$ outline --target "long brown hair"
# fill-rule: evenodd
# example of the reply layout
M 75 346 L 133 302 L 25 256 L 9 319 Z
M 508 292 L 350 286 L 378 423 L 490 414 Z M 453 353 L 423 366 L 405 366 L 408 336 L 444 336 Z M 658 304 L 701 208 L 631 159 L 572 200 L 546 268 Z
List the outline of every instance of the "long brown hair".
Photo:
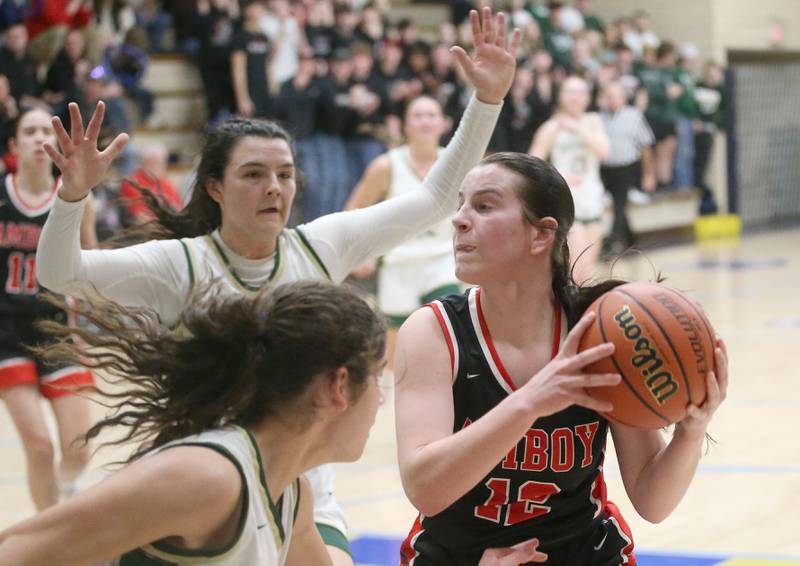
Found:
M 53 344 L 35 349 L 36 353 L 49 362 L 76 363 L 104 371 L 110 382 L 124 386 L 121 392 L 102 392 L 110 399 L 111 415 L 94 425 L 85 436 L 88 441 L 109 426 L 127 426 L 127 435 L 109 445 L 135 440 L 142 442 L 128 462 L 150 449 L 179 438 L 235 423 L 250 427 L 269 417 L 286 418 L 299 426 L 306 426 L 314 417 L 314 406 L 303 406 L 304 392 L 318 376 L 342 367 L 348 368 L 354 399 L 364 392 L 368 376 L 383 356 L 386 329 L 380 319 L 364 301 L 349 290 L 320 282 L 295 282 L 252 296 L 223 296 L 207 287 L 184 312 L 175 330 L 162 326 L 154 310 L 127 308 L 95 295 L 79 306 L 79 313 L 98 328 L 100 332 L 49 321 L 39 323 L 42 329 L 58 338 Z M 81 351 L 70 338 L 75 333 L 90 347 Z M 48 300 L 63 307 L 63 300 L 52 294 Z

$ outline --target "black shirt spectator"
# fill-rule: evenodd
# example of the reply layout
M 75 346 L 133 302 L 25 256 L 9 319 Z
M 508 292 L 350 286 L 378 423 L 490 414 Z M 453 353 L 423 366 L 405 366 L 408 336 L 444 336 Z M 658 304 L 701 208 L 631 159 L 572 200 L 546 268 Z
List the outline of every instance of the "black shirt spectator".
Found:
M 312 136 L 317 129 L 318 123 L 319 108 L 322 101 L 323 91 L 320 81 L 314 74 L 314 60 L 303 56 L 301 59 L 297 75 L 293 78 L 284 82 L 276 99 L 276 110 L 278 119 L 284 123 L 298 141 Z
M 40 86 L 37 80 L 35 66 L 33 61 L 26 51 L 28 43 L 27 32 L 25 26 L 21 24 L 17 24 L 10 27 L 5 33 L 5 44 L 0 50 L 0 73 L 9 78 L 12 96 L 22 105 L 24 97 L 38 97 L 40 93 Z
M 235 29 L 236 21 L 229 9 L 221 9 L 216 4 L 212 4 L 203 11 L 196 12 L 192 21 L 193 34 L 199 39 L 200 45 L 198 56 L 199 68 L 206 98 L 209 117 L 213 120 L 222 112 L 233 111 L 235 107 L 233 91 L 231 81 L 223 78 L 231 76 L 230 64 L 231 46 Z
M 269 83 L 267 69 L 271 51 L 271 45 L 268 39 L 263 33 L 242 28 L 235 34 L 232 44 L 232 53 L 234 58 L 239 54 L 244 54 L 245 60 L 245 70 L 247 82 L 247 92 L 254 106 L 252 116 L 265 117 L 270 116 L 269 89 Z

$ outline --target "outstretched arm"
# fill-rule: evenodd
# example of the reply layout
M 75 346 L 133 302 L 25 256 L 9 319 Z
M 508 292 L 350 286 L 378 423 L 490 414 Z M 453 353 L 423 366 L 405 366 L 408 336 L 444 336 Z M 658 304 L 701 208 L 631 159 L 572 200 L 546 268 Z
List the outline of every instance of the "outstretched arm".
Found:
M 501 108 L 501 103 L 511 84 L 516 66 L 515 52 L 519 37 L 518 29 L 514 31 L 511 42 L 507 43 L 504 14 L 499 14 L 494 21 L 490 9 L 485 8 L 480 22 L 476 11 L 471 14 L 475 50 L 471 58 L 461 47 L 453 47 L 452 51 L 475 88 L 475 95 L 468 106 L 457 132 L 424 181 L 422 190 L 412 191 L 368 208 L 325 216 L 301 227 L 335 281 L 342 281 L 352 269 L 367 259 L 381 255 L 450 215 L 456 209 L 458 189 L 465 175 L 483 156 Z

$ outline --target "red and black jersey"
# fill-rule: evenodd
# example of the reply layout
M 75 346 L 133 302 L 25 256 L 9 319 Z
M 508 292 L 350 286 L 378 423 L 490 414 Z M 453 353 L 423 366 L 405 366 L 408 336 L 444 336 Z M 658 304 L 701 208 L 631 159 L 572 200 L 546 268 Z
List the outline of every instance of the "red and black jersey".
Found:
M 632 539 L 620 516 L 612 517 L 618 528 L 613 533 L 604 528 L 616 508 L 606 502 L 602 470 L 608 421 L 595 412 L 579 406 L 572 406 L 563 411 L 536 420 L 515 447 L 476 486 L 446 509 L 433 517 L 419 516 L 401 550 L 402 564 L 416 566 L 477 564 L 485 549 L 511 546 L 534 537 L 540 539 L 540 549 L 551 554 L 547 564 L 604 564 L 634 564 Z M 515 387 L 495 349 L 481 310 L 480 288 L 473 288 L 463 295 L 451 295 L 428 305 L 436 315 L 448 345 L 453 373 L 454 433 L 475 422 L 513 392 Z M 553 353 L 555 357 L 567 333 L 566 316 L 556 306 Z M 609 561 L 588 559 L 578 547 L 594 547 L 597 540 Z
M 27 203 L 15 186 L 15 176 L 10 174 L 0 180 L 0 284 L 3 288 L 0 292 L 0 314 L 7 315 L 39 316 L 50 313 L 55 309 L 36 299 L 40 289 L 36 277 L 36 252 L 40 234 L 56 194 L 55 185 L 50 196 L 44 203 L 34 207 Z

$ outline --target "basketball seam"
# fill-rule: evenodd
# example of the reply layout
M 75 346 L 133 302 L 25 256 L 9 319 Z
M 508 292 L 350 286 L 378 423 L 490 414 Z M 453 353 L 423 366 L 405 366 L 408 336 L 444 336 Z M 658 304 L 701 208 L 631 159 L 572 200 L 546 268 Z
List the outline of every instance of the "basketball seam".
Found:
M 686 299 L 678 292 L 665 286 L 665 289 L 673 293 L 677 297 L 681 298 L 697 315 L 707 332 L 711 342 L 712 347 L 711 360 L 714 366 L 714 370 L 716 373 L 716 365 L 713 351 L 716 347 L 715 342 L 715 335 L 710 326 L 706 316 L 690 301 Z
M 670 420 L 666 418 L 658 411 L 649 405 L 630 382 L 615 359 L 615 355 L 613 353 L 610 358 L 625 384 L 639 401 L 648 409 L 668 424 L 672 424 Z M 598 306 L 598 312 L 597 321 L 601 335 L 604 341 L 609 342 L 604 329 L 602 313 L 603 304 L 607 298 L 603 298 Z
M 687 393 L 687 400 L 689 404 L 692 404 L 691 393 L 691 389 L 689 385 L 687 376 L 682 362 L 669 336 L 652 312 L 637 299 L 632 295 L 624 291 L 618 289 L 614 289 L 621 294 L 625 295 L 638 304 L 648 315 L 660 330 L 664 338 L 667 342 L 674 355 L 680 369 Z

